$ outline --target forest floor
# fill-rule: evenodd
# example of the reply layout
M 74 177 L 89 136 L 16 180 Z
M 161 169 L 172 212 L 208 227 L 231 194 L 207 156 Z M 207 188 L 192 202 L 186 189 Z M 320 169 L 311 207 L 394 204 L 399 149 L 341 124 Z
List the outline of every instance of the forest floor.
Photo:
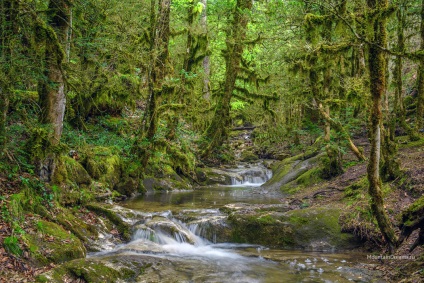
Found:
M 366 175 L 366 162 L 356 163 L 353 157 L 348 154 L 343 158 L 352 163 L 343 174 L 330 180 L 323 180 L 285 199 L 292 204 L 308 203 L 310 207 L 316 206 L 329 205 L 340 207 L 348 213 L 357 208 L 369 202 L 365 190 L 364 194 L 348 204 L 346 200 L 346 189 L 364 179 Z M 398 221 L 395 216 L 405 209 L 418 197 L 424 194 L 424 146 L 422 140 L 420 144 L 402 146 L 399 150 L 399 156 L 405 176 L 401 179 L 394 180 L 386 184 L 391 188 L 385 191 L 386 206 L 394 224 Z M 423 261 L 424 249 L 421 245 L 410 254 L 409 248 L 417 237 L 416 231 L 396 251 L 395 256 L 411 256 L 411 259 L 398 259 L 376 260 L 370 265 L 374 269 L 381 271 L 385 276 L 384 280 L 388 282 L 424 282 L 424 265 Z M 54 265 L 44 266 L 37 266 L 29 255 L 30 251 L 21 242 L 22 256 L 14 256 L 7 252 L 4 247 L 0 247 L 0 283 L 7 282 L 33 282 L 36 276 L 54 267 Z M 12 227 L 5 219 L 4 214 L 11 195 L 18 193 L 19 184 L 20 180 L 11 180 L 4 176 L 0 176 L 0 190 L 2 194 L 0 200 L 1 215 L 0 222 L 0 244 L 7 237 L 11 236 Z M 373 255 L 385 252 L 382 244 L 379 248 L 378 244 L 367 246 L 363 249 Z M 367 139 L 356 139 L 356 143 L 362 145 L 367 153 Z M 24 225 L 20 225 L 24 234 L 26 229 L 33 229 Z M 24 217 L 33 217 L 30 213 Z

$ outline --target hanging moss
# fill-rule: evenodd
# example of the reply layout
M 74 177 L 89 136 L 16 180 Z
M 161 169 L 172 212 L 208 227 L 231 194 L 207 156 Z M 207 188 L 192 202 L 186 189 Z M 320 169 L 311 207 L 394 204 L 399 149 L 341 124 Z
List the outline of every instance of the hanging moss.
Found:
M 348 51 L 349 50 L 352 48 L 352 44 L 349 42 L 343 42 L 341 43 L 329 45 L 321 45 L 320 50 L 321 51 L 325 54 L 336 54 Z

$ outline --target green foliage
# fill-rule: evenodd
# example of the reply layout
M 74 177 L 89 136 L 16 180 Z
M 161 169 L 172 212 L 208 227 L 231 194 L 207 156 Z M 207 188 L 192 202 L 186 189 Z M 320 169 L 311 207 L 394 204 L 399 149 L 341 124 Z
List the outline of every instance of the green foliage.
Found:
M 232 101 L 230 105 L 232 110 L 243 110 L 245 108 L 246 104 L 246 102 L 238 100 L 233 100 L 235 101 Z
M 3 241 L 3 245 L 6 251 L 15 255 L 20 256 L 22 255 L 22 250 L 20 247 L 18 239 L 16 236 L 7 236 L 9 237 L 5 237 Z

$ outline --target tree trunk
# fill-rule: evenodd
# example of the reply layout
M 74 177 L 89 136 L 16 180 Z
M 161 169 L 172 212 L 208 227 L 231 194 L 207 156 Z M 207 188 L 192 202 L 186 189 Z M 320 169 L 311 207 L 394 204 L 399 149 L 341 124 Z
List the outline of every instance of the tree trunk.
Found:
M 227 47 L 225 56 L 226 62 L 226 68 L 224 88 L 222 93 L 218 100 L 214 117 L 204 135 L 207 144 L 202 153 L 202 157 L 208 156 L 212 151 L 215 148 L 222 145 L 227 138 L 227 132 L 230 122 L 230 104 L 240 66 L 244 45 L 243 41 L 246 39 L 247 26 L 249 19 L 249 12 L 252 7 L 252 0 L 237 0 L 236 6 L 234 12 L 234 17 L 230 31 L 227 35 L 226 44 Z
M 65 59 L 65 55 L 64 50 L 68 37 L 70 17 L 70 9 L 71 11 L 70 1 L 64 0 L 53 0 L 49 2 L 48 15 L 48 20 L 55 33 L 57 38 L 51 35 L 47 37 L 45 58 L 46 64 L 45 76 L 48 80 L 41 84 L 41 88 L 39 93 L 40 99 L 40 103 L 42 111 L 40 119 L 43 124 L 50 124 L 53 130 L 53 135 L 51 141 L 51 145 L 59 144 L 63 129 L 63 122 L 66 102 L 65 87 L 65 81 L 62 66 Z M 58 51 L 58 46 L 56 40 L 63 46 Z
M 6 148 L 7 138 L 7 133 L 6 129 L 7 121 L 7 114 L 9 107 L 9 102 L 12 83 L 12 73 L 13 67 L 11 44 L 12 38 L 16 31 L 15 32 L 17 12 L 18 8 L 15 0 L 3 0 L 0 5 L 0 57 L 1 64 L 0 69 L 0 157 L 1 159 Z
M 385 92 L 386 84 L 385 66 L 386 62 L 384 52 L 377 46 L 385 47 L 387 44 L 386 19 L 382 17 L 377 17 L 373 23 L 373 36 L 372 43 L 369 47 L 369 57 L 370 89 L 372 100 L 372 105 L 370 114 L 371 122 L 370 134 L 371 148 L 369 162 L 367 170 L 369 183 L 369 192 L 371 199 L 371 208 L 373 213 L 377 220 L 380 229 L 388 245 L 390 253 L 394 249 L 397 239 L 394 233 L 391 223 L 384 206 L 381 184 L 380 171 L 381 134 L 382 112 L 382 99 Z M 367 0 L 368 7 L 371 9 L 383 9 L 388 7 L 388 0 Z
M 68 37 L 71 6 L 72 1 L 62 0 L 52 0 L 49 4 L 47 14 L 48 24 L 51 26 L 45 28 L 46 36 L 45 47 L 46 51 L 45 56 L 45 76 L 46 80 L 40 83 L 39 90 L 39 97 L 41 109 L 40 122 L 48 125 L 52 130 L 52 134 L 49 139 L 50 145 L 55 146 L 59 144 L 63 129 L 63 123 L 66 103 L 65 84 L 65 80 L 62 65 L 66 59 L 65 48 Z M 53 153 L 51 147 L 46 150 L 46 157 L 38 161 L 39 174 L 42 179 L 50 182 L 55 171 L 57 155 Z
M 0 116 L 0 159 L 1 159 L 3 155 L 6 148 L 7 138 L 7 134 L 6 127 L 7 119 L 6 119 L 9 106 L 8 90 L 4 86 L 0 86 L 0 107 L 1 111 Z
M 394 74 L 393 74 L 395 86 L 395 94 L 394 107 L 391 121 L 390 125 L 390 129 L 391 139 L 394 140 L 394 136 L 397 124 L 399 123 L 402 128 L 406 131 L 411 141 L 415 141 L 419 139 L 416 129 L 407 124 L 406 119 L 406 111 L 403 102 L 403 85 L 402 76 L 403 60 L 402 56 L 396 56 L 395 61 Z M 399 9 L 396 14 L 397 18 L 397 51 L 402 54 L 405 50 L 405 40 L 404 31 L 406 23 L 405 22 L 406 15 L 404 9 Z
M 419 64 L 418 73 L 418 78 L 417 87 L 418 91 L 417 110 L 416 126 L 417 130 L 421 130 L 424 126 L 423 121 L 424 117 L 424 63 L 422 59 Z M 420 30 L 421 40 L 420 49 L 424 51 L 424 0 L 423 0 L 421 6 L 422 4 L 421 13 L 421 21 Z
M 142 164 L 144 168 L 146 167 L 154 147 L 155 137 L 157 129 L 157 125 L 158 115 L 157 111 L 160 104 L 159 100 L 166 92 L 163 88 L 163 82 L 168 72 L 168 61 L 169 53 L 168 49 L 170 33 L 170 16 L 171 0 L 159 0 L 156 16 L 156 0 L 151 0 L 150 31 L 150 44 L 151 62 L 148 71 L 148 81 L 149 99 L 148 106 L 143 121 L 144 127 L 141 140 L 147 141 L 147 147 L 142 147 L 139 153 L 142 157 Z
M 210 56 L 206 55 L 203 60 L 203 64 L 202 62 L 204 74 L 203 83 L 203 95 L 204 99 L 209 100 L 210 100 L 210 71 L 211 73 L 210 66 Z M 207 23 L 207 7 L 208 5 L 207 0 L 201 0 L 202 5 L 203 3 L 203 8 L 201 16 L 201 27 L 205 34 L 207 34 L 207 28 L 208 30 Z
M 363 161 L 367 159 L 366 158 L 361 150 L 358 149 L 351 139 L 349 135 L 340 122 L 336 121 L 330 117 L 320 102 L 318 106 L 319 111 L 322 117 L 338 132 L 348 141 L 348 146 L 352 153 L 357 157 L 359 161 Z

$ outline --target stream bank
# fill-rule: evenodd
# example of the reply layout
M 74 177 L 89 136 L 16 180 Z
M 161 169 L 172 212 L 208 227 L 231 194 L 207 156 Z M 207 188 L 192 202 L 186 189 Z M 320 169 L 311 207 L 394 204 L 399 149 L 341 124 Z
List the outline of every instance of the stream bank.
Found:
M 312 280 L 324 280 L 328 282 L 348 282 L 352 280 L 359 282 L 383 282 L 374 279 L 379 273 L 369 271 L 357 264 L 366 262 L 364 255 L 347 253 L 347 249 L 358 247 L 351 234 L 343 234 L 338 223 L 338 211 L 332 208 L 312 209 L 294 209 L 275 197 L 257 197 L 263 183 L 270 177 L 265 167 L 247 165 L 231 169 L 224 169 L 232 179 L 232 184 L 224 186 L 204 186 L 192 191 L 178 191 L 159 194 L 149 194 L 122 203 L 123 206 L 111 205 L 89 205 L 88 208 L 104 215 L 117 226 L 122 235 L 129 233 L 131 237 L 129 242 L 117 242 L 110 236 L 99 251 L 90 253 L 88 259 L 71 261 L 38 277 L 40 282 L 61 282 L 62 278 L 76 279 L 81 277 L 87 282 L 105 282 L 106 278 L 111 278 L 109 282 L 120 280 L 142 282 L 221 282 L 230 280 L 236 282 L 277 282 L 283 277 L 291 278 L 293 282 L 308 278 Z M 97 272 L 105 273 L 105 277 L 94 276 Z
M 89 253 L 115 249 L 117 245 L 125 245 L 130 241 L 134 241 L 134 224 L 145 217 L 136 212 L 140 210 L 156 212 L 174 210 L 183 204 L 205 199 L 215 210 L 201 213 L 199 219 L 199 211 L 190 211 L 159 216 L 157 223 L 166 221 L 170 215 L 183 222 L 199 225 L 205 215 L 214 216 L 215 220 L 208 223 L 212 230 L 203 229 L 204 232 L 195 232 L 212 243 L 234 242 L 250 244 L 251 251 L 246 257 L 263 257 L 263 250 L 273 246 L 276 254 L 280 254 L 279 248 L 299 248 L 311 251 L 333 251 L 345 248 L 355 248 L 358 237 L 367 254 L 379 251 L 374 248 L 382 243 L 371 242 L 380 237 L 375 226 L 365 226 L 373 223 L 365 217 L 367 212 L 366 183 L 363 178 L 365 171 L 365 164 L 359 163 L 347 168 L 345 174 L 328 181 L 316 178 L 319 162 L 311 162 L 306 171 L 296 177 L 287 178 L 286 174 L 303 167 L 297 165 L 306 163 L 298 155 L 278 162 L 266 162 L 266 167 L 274 168 L 274 177 L 264 186 L 251 186 L 248 190 L 238 189 L 239 183 L 248 182 L 250 177 L 269 178 L 269 174 L 255 172 L 250 164 L 230 169 L 226 167 L 215 169 L 201 168 L 196 171 L 203 183 L 202 188 L 206 188 L 222 199 L 234 198 L 231 204 L 223 204 L 219 199 L 211 200 L 205 190 L 176 191 L 175 195 L 167 190 L 160 194 L 146 193 L 146 202 L 137 208 L 135 204 L 129 211 L 124 208 L 115 209 L 104 201 L 96 204 L 85 204 L 76 209 L 58 208 L 49 209 L 49 213 L 39 207 L 38 211 L 39 215 L 25 215 L 29 227 L 23 227 L 29 235 L 43 235 L 42 239 L 48 245 L 53 239 L 63 243 L 74 241 L 71 237 L 62 238 L 47 229 L 43 229 L 43 220 L 56 223 L 75 236 L 82 242 Z M 94 279 L 90 272 L 106 268 L 105 274 L 115 274 L 110 278 L 138 278 L 142 274 L 132 271 L 131 266 L 122 264 L 112 268 L 110 262 L 119 262 L 113 254 L 105 255 L 105 261 L 91 257 L 87 259 L 76 259 L 59 266 L 45 276 L 64 276 L 73 280 L 84 277 L 87 282 Z M 399 250 L 398 255 L 413 255 L 418 260 L 405 262 L 384 261 L 383 264 L 372 261 L 355 272 L 360 276 L 364 276 L 368 269 L 373 270 L 367 278 L 380 277 L 386 282 L 402 277 L 404 273 L 413 270 L 412 283 L 423 275 L 419 272 L 422 261 L 422 247 L 416 248 L 412 254 L 406 250 L 418 238 L 415 232 Z M 412 179 L 408 184 L 400 180 L 391 187 L 386 187 L 386 194 L 398 195 L 395 199 L 402 200 L 387 204 L 395 209 L 393 215 L 405 208 L 414 200 L 414 195 L 419 195 L 422 188 L 422 179 L 417 174 L 421 167 L 422 153 L 408 147 L 400 153 L 413 164 L 413 169 L 407 172 Z M 24 254 L 36 267 L 33 274 L 38 275 L 60 263 L 55 260 L 44 262 L 35 260 L 37 252 L 48 259 L 52 249 L 42 243 L 23 242 L 23 246 L 31 253 Z M 139 263 L 132 266 L 138 270 L 149 270 L 144 274 L 151 274 L 152 278 L 159 278 L 165 274 L 157 274 L 158 266 L 174 266 L 168 259 L 153 261 L 151 265 L 143 254 Z M 286 254 L 284 264 L 272 256 L 267 258 L 289 267 L 289 272 L 300 269 L 311 273 L 311 269 L 304 269 L 296 263 L 294 269 L 290 269 L 290 263 L 296 259 Z M 121 254 L 134 251 L 125 249 L 118 252 L 125 262 L 133 261 L 141 253 L 126 255 Z M 316 220 L 320 212 L 332 214 L 331 221 L 324 223 Z M 279 190 L 271 187 L 283 179 L 285 183 L 280 185 L 289 189 Z M 315 227 L 312 235 L 308 235 L 308 231 L 302 230 L 308 223 Z M 288 237 L 261 237 L 266 234 L 264 230 Z M 231 229 L 222 225 L 222 220 L 227 217 L 231 220 L 225 223 L 233 225 Z M 159 205 L 155 209 L 147 203 L 158 201 Z M 314 233 L 322 227 L 329 227 L 320 234 Z M 345 244 L 333 243 L 333 239 L 342 239 Z M 248 204 L 247 199 L 255 199 L 256 204 Z M 164 251 L 159 249 L 148 253 L 158 254 Z M 75 258 L 83 257 L 84 254 L 73 253 Z M 237 253 L 244 253 L 245 248 L 237 249 Z M 104 197 L 110 203 L 112 194 Z M 365 262 L 363 253 L 358 262 Z M 318 275 L 319 268 L 311 268 Z M 407 268 L 394 272 L 400 266 Z M 251 176 L 243 176 L 248 171 Z M 230 187 L 216 186 L 222 184 Z M 197 193 L 192 196 L 190 191 Z M 38 280 L 43 280 L 43 274 Z M 347 243 L 352 245 L 343 247 Z M 307 266 L 306 262 L 300 264 Z

